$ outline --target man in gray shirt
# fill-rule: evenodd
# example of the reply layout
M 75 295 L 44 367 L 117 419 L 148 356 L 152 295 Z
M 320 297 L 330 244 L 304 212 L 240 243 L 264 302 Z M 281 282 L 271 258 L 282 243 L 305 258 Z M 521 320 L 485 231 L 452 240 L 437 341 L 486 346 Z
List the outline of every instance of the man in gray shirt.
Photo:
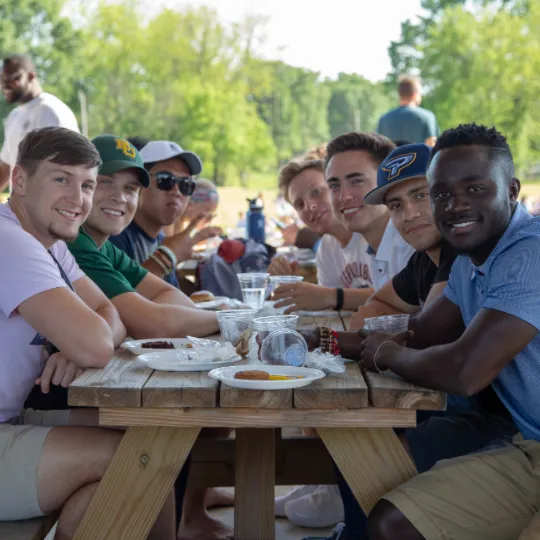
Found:
M 377 130 L 378 133 L 384 135 L 393 141 L 403 139 L 413 143 L 424 143 L 430 146 L 434 146 L 436 138 L 439 134 L 439 128 L 434 113 L 419 106 L 422 100 L 420 82 L 416 78 L 405 76 L 400 78 L 398 86 L 400 105 L 387 113 L 380 118 Z

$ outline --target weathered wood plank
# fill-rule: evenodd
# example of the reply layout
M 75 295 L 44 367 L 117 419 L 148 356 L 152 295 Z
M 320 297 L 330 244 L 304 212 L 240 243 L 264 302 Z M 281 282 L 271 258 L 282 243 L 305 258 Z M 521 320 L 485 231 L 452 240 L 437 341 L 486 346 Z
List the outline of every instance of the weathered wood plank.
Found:
M 378 373 L 370 372 L 366 372 L 365 375 L 370 391 L 370 396 L 373 407 L 380 408 L 408 409 L 423 410 L 444 410 L 446 407 L 446 395 L 440 392 L 415 385 L 407 382 L 396 375 L 389 372 Z
M 384 495 L 416 474 L 416 469 L 392 428 L 352 429 L 339 428 L 331 429 L 317 429 L 317 431 L 365 513 L 368 514 L 379 499 Z
M 69 386 L 68 401 L 70 406 L 97 407 L 140 407 L 142 400 L 142 390 L 145 384 L 152 374 L 153 370 L 149 369 L 141 362 L 136 360 L 136 356 L 123 349 L 119 348 L 107 366 L 103 369 L 89 369 L 78 379 Z
M 175 407 L 213 407 L 217 406 L 219 381 L 210 378 L 206 372 L 169 372 L 155 371 L 144 386 L 142 392 L 142 407 L 170 408 Z
M 274 507 L 275 455 L 274 429 L 239 429 L 236 434 L 235 503 L 235 516 L 234 520 L 235 540 L 274 540 L 275 536 Z
M 199 428 L 182 429 L 162 427 L 138 428 L 128 428 L 107 470 L 75 535 L 74 540 L 142 540 L 146 538 L 167 498 L 178 475 L 199 433 Z
M 314 382 L 308 386 L 300 388 L 294 390 L 294 407 L 305 409 L 356 409 L 368 407 L 368 390 L 360 369 L 356 363 L 348 363 L 346 366 L 346 374 L 338 376 L 329 376 Z
M 237 428 L 257 426 L 261 428 L 272 427 L 410 427 L 416 426 L 416 411 L 404 409 L 376 409 L 367 407 L 363 409 L 337 410 L 281 409 L 282 410 L 241 408 L 187 408 L 179 409 L 133 408 L 100 409 L 100 424 L 111 426 L 156 426 L 179 427 L 220 427 Z

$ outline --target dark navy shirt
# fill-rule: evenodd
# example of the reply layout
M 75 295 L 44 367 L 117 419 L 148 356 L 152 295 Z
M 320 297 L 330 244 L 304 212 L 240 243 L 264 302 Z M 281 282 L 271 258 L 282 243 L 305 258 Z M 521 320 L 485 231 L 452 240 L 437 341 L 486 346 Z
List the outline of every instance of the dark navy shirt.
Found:
M 110 237 L 110 241 L 118 248 L 123 251 L 131 258 L 140 264 L 144 263 L 157 248 L 165 237 L 161 231 L 156 239 L 150 236 L 133 221 L 120 235 Z M 165 281 L 178 288 L 179 284 L 174 270 L 164 277 Z

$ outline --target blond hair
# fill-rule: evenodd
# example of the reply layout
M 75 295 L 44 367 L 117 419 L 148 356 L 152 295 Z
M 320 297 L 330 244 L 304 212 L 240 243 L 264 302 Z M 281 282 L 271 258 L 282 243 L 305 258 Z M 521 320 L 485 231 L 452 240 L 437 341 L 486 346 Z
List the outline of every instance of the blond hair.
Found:
M 324 175 L 325 170 L 324 161 L 321 159 L 306 159 L 304 160 L 294 160 L 285 165 L 280 171 L 279 176 L 279 188 L 286 201 L 290 203 L 289 194 L 289 189 L 290 185 L 295 178 L 306 170 L 315 170 L 320 172 Z

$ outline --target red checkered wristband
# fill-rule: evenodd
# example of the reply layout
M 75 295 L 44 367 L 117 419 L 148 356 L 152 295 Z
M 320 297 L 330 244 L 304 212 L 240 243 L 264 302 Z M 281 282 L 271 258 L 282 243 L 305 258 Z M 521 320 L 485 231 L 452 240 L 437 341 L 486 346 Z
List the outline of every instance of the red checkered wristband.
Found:
M 319 347 L 323 353 L 330 353 L 335 356 L 340 355 L 340 348 L 337 335 L 337 332 L 328 327 L 319 327 Z

